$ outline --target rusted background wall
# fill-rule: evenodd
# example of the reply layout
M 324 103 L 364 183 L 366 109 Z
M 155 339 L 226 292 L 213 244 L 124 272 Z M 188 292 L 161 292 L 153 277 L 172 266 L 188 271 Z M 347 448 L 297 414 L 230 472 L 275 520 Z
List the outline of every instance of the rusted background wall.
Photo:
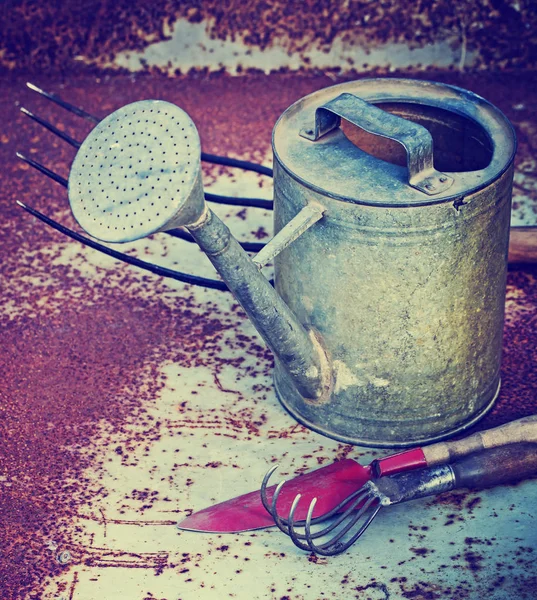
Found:
M 220 68 L 220 58 L 204 53 L 203 43 L 213 41 L 234 42 L 251 51 L 277 49 L 294 58 L 293 66 L 314 70 L 320 63 L 311 59 L 312 50 L 330 54 L 336 45 L 346 47 L 341 65 L 337 60 L 330 63 L 337 70 L 362 70 L 377 66 L 378 60 L 372 50 L 402 45 L 412 49 L 426 49 L 409 61 L 417 68 L 443 63 L 461 64 L 483 69 L 498 69 L 519 67 L 534 68 L 537 63 L 537 4 L 532 0 L 440 0 L 436 1 L 410 0 L 282 0 L 205 0 L 170 0 L 151 2 L 144 0 L 106 0 L 41 2 L 34 0 L 13 0 L 2 4 L 0 65 L 12 69 L 22 68 L 37 72 L 78 70 L 82 63 L 118 68 L 126 62 L 117 59 L 126 52 L 143 50 L 154 44 L 172 39 L 180 28 L 185 41 L 165 48 L 158 68 L 169 73 L 181 70 L 181 52 L 193 42 L 188 28 L 180 27 L 187 22 L 193 27 L 198 24 L 194 38 L 203 45 L 196 50 L 200 59 L 198 67 Z M 141 55 L 140 68 L 150 69 L 152 61 Z M 363 59 L 363 53 L 356 50 L 364 50 L 373 60 Z M 393 49 L 393 59 L 397 59 L 397 50 Z

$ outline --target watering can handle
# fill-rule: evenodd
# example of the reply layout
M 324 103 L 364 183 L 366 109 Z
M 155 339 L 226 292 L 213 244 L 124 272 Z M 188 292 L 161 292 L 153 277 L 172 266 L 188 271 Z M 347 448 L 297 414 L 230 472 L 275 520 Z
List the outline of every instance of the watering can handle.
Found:
M 341 117 L 369 133 L 391 139 L 401 144 L 406 150 L 409 179 L 409 185 L 429 195 L 433 195 L 443 192 L 453 184 L 453 178 L 436 170 L 433 164 L 433 140 L 429 131 L 423 126 L 393 114 L 387 112 L 369 103 L 350 93 L 344 93 L 316 109 L 314 129 L 304 129 L 300 131 L 301 136 L 312 141 L 316 141 L 340 126 Z

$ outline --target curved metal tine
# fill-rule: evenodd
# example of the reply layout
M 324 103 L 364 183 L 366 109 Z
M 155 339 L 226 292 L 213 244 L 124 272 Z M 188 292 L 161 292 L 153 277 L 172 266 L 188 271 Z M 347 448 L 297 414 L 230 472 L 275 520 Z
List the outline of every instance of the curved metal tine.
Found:
M 334 539 L 342 539 L 352 528 L 366 513 L 377 497 L 373 495 L 369 497 L 359 510 L 348 520 L 346 525 L 341 528 L 337 533 Z M 316 535 L 311 535 L 311 523 L 309 525 L 306 519 L 306 526 L 310 532 L 309 539 L 313 539 L 320 536 Z M 333 540 L 320 545 L 321 548 L 333 544 Z M 330 532 L 327 527 L 327 531 L 323 532 L 325 534 Z M 350 511 L 347 511 L 347 516 L 351 514 Z M 345 522 L 341 518 L 340 523 Z M 336 529 L 334 527 L 330 530 Z
M 256 172 L 273 178 L 273 171 L 271 168 L 262 166 L 252 162 L 229 158 L 202 152 L 201 160 L 207 162 L 227 166 L 236 167 L 242 169 Z M 45 91 L 34 84 L 27 82 L 26 84 L 28 88 L 66 110 L 95 124 L 99 123 L 101 119 L 74 105 L 64 100 L 58 96 L 50 92 Z
M 325 521 L 331 517 L 341 508 L 352 501 L 351 505 L 342 513 L 327 527 L 311 534 L 311 525 L 315 525 L 315 519 L 311 518 L 317 502 L 317 497 L 311 501 L 308 512 L 310 519 L 310 538 L 313 539 L 324 537 L 337 528 L 353 513 L 360 504 L 369 494 L 368 490 L 359 489 L 348 496 L 337 506 L 328 513 L 322 515 L 322 518 L 317 517 L 317 523 Z M 295 541 L 308 539 L 306 535 L 297 532 L 296 527 L 305 527 L 307 520 L 291 522 L 291 513 L 289 513 L 289 536 L 297 546 L 302 547 Z
M 86 111 L 75 106 L 65 101 L 56 95 L 46 91 L 31 83 L 27 82 L 26 84 L 28 88 L 68 111 L 91 122 L 95 124 L 101 120 Z
M 206 153 L 202 153 L 202 160 L 216 164 L 227 166 L 236 167 L 241 169 L 254 171 L 273 178 L 273 171 L 271 168 L 246 161 Z
M 281 482 L 275 491 L 275 493 L 271 502 L 269 502 L 266 491 L 268 482 L 273 473 L 278 469 L 279 465 L 278 463 L 268 470 L 264 477 L 261 485 L 260 494 L 262 503 L 265 509 L 272 516 L 280 530 L 289 535 L 287 528 L 289 524 L 288 520 L 278 515 L 276 511 L 276 503 L 274 500 L 274 496 L 278 497 L 285 481 Z M 313 522 L 317 522 L 326 518 L 323 514 L 321 517 L 317 517 Z M 305 523 L 305 521 L 296 522 L 296 525 L 301 525 Z
M 294 515 L 299 502 L 301 498 L 300 494 L 295 497 L 293 502 L 289 513 L 288 520 L 288 527 L 289 535 L 294 544 L 300 549 L 306 551 L 311 550 L 307 544 L 304 544 L 299 540 L 306 539 L 306 537 L 297 533 L 295 528 L 297 523 L 294 520 Z
M 122 253 L 112 250 L 105 246 L 97 243 L 65 227 L 49 218 L 38 211 L 20 203 L 23 208 L 48 225 L 67 236 L 73 239 L 124 262 L 164 277 L 168 277 L 188 284 L 215 289 L 221 291 L 228 291 L 227 285 L 222 281 L 198 276 L 169 269 L 143 261 Z M 66 188 L 68 187 L 68 181 L 64 178 L 41 164 L 17 152 L 16 156 L 40 172 Z M 195 243 L 193 239 L 189 240 L 185 239 L 191 243 Z M 173 235 L 170 231 L 165 233 Z M 270 283 L 274 285 L 272 278 Z
M 267 512 L 272 515 L 271 510 L 271 506 L 268 500 L 266 492 L 268 482 L 273 473 L 278 469 L 279 465 L 280 464 L 276 464 L 268 470 L 264 476 L 261 486 L 260 493 L 261 500 L 264 507 Z
M 273 201 L 269 200 L 254 198 L 232 197 L 206 193 L 205 195 L 206 199 L 214 203 L 235 206 L 245 206 L 255 208 L 260 208 L 266 210 L 273 210 Z
M 315 518 L 311 519 L 311 524 L 317 524 L 329 519 L 337 513 L 346 505 L 359 495 L 364 493 L 363 486 L 348 496 L 336 506 L 326 513 Z M 272 513 L 272 507 L 268 500 L 266 492 L 268 482 L 273 473 L 274 473 L 280 465 L 275 465 L 268 470 L 263 479 L 260 492 L 262 504 L 269 514 L 274 517 Z M 277 515 L 279 522 L 287 527 L 289 526 L 289 520 Z M 299 527 L 304 526 L 306 521 L 302 520 L 294 521 L 294 526 Z M 353 506 L 349 512 L 352 512 L 360 501 L 358 503 L 354 503 Z M 296 534 L 300 537 L 300 534 Z
M 29 158 L 18 152 L 16 152 L 17 157 L 48 177 L 66 188 L 68 187 L 68 181 L 63 177 L 34 160 Z M 181 239 L 190 243 L 196 243 L 188 232 L 183 232 L 178 229 L 163 232 L 175 238 Z M 247 251 L 257 252 L 265 245 L 252 242 L 243 242 L 239 244 Z
M 77 149 L 81 146 L 81 142 L 79 142 L 44 119 L 34 114 L 25 108 L 21 106 L 20 110 L 23 114 L 27 116 L 61 139 L 65 141 L 73 147 Z
M 311 534 L 311 515 L 313 511 L 311 504 L 305 528 L 306 537 L 309 550 L 319 555 L 326 556 L 333 556 L 344 552 L 356 542 L 363 534 L 372 522 L 382 507 L 379 497 L 374 495 L 351 519 L 349 523 L 329 541 L 323 544 L 316 545 Z M 345 542 L 339 542 L 343 537 L 368 511 L 375 501 L 377 504 L 371 513 L 353 536 Z
M 281 531 L 287 535 L 289 535 L 288 530 L 286 525 L 277 513 L 276 505 L 279 494 L 283 486 L 286 482 L 286 480 L 279 483 L 273 495 L 272 501 L 269 503 L 266 491 L 268 482 L 273 473 L 274 473 L 280 465 L 276 464 L 268 470 L 263 479 L 260 491 L 261 500 L 264 507 L 274 520 L 275 523 Z
M 167 230 L 167 234 L 190 243 L 196 243 L 189 232 L 178 228 L 177 229 Z M 245 250 L 249 252 L 259 252 L 265 245 L 264 243 L 254 242 L 239 242 L 239 245 Z M 208 194 L 205 194 L 207 199 Z
M 326 535 L 335 529 L 349 517 L 363 501 L 370 495 L 368 490 L 359 490 L 350 495 L 342 502 L 343 506 L 352 500 L 352 504 L 329 525 L 323 529 L 318 531 L 311 535 L 313 539 L 325 536 Z M 315 520 L 310 518 L 310 527 L 315 524 Z M 307 518 L 304 522 L 304 527 L 307 523 Z M 312 512 L 315 505 L 312 500 L 313 507 Z M 306 539 L 305 534 L 303 539 Z
M 268 210 L 273 210 L 273 201 L 269 200 L 252 198 L 232 197 L 207 193 L 205 193 L 206 200 L 219 204 L 234 206 L 243 206 Z M 36 115 L 24 107 L 20 107 L 20 111 L 34 121 L 76 149 L 79 149 L 82 143 L 62 131 L 43 118 Z M 249 251 L 258 252 L 266 245 L 262 243 L 246 242 L 251 248 L 244 248 Z M 186 241 L 193 241 L 188 239 Z
M 279 483 L 274 492 L 271 504 L 271 508 L 270 513 L 274 520 L 276 525 L 281 531 L 287 535 L 289 535 L 289 530 L 286 522 L 283 521 L 277 512 L 276 506 L 279 495 L 283 486 L 287 482 L 284 480 Z
M 310 535 L 312 539 L 323 537 L 338 527 L 352 513 L 369 494 L 368 490 L 361 488 L 348 496 L 336 507 L 315 520 L 310 518 L 310 526 L 316 523 L 323 522 L 333 516 L 342 508 L 350 502 L 352 504 L 329 525 L 322 529 Z M 293 541 L 298 540 L 307 540 L 306 534 L 299 534 L 296 530 L 296 526 L 305 526 L 307 520 L 295 521 L 291 522 L 291 512 L 290 512 L 288 525 L 290 533 L 289 534 Z M 314 498 L 310 504 L 312 514 L 318 498 Z M 292 505 L 296 508 L 295 503 Z

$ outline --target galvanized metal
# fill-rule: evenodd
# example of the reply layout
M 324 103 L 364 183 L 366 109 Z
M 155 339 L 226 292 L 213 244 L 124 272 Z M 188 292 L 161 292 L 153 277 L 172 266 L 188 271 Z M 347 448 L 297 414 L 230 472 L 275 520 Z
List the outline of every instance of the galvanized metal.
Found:
M 223 278 L 252 321 L 258 331 L 275 355 L 279 357 L 294 388 L 306 397 L 313 400 L 328 392 L 330 378 L 329 368 L 324 349 L 316 338 L 314 332 L 304 327 L 285 303 L 281 299 L 267 279 L 263 276 L 256 265 L 233 237 L 229 229 L 209 208 L 198 222 L 188 226 L 189 231 Z
M 38 504 L 51 518 L 44 541 L 30 526 L 8 546 L 6 557 L 12 568 L 7 584 L 21 572 L 36 575 L 34 594 L 75 600 L 116 599 L 119 581 L 124 596 L 193 600 L 221 598 L 233 593 L 239 599 L 255 598 L 300 598 L 369 596 L 373 598 L 432 597 L 507 600 L 535 597 L 537 482 L 531 481 L 479 493 L 453 492 L 429 501 L 402 504 L 375 522 L 373 531 L 359 548 L 333 560 L 314 559 L 293 548 L 286 537 L 272 530 L 219 537 L 177 531 L 173 523 L 190 512 L 256 487 L 275 456 L 284 456 L 288 478 L 318 467 L 318 462 L 347 455 L 348 447 L 296 425 L 268 393 L 270 361 L 252 328 L 234 308 L 232 295 L 151 278 L 104 255 L 54 235 L 39 236 L 39 226 L 7 208 L 16 198 L 30 204 L 36 197 L 35 177 L 16 164 L 10 149 L 6 156 L 5 203 L 8 230 L 22 233 L 34 243 L 20 245 L 20 235 L 5 238 L 3 261 L 13 267 L 2 312 L 21 332 L 16 345 L 26 350 L 23 368 L 28 393 L 10 395 L 28 416 L 40 413 L 44 396 L 57 399 L 49 404 L 61 413 L 63 398 L 78 409 L 56 422 L 51 456 L 62 457 L 64 423 L 83 446 L 80 451 L 70 446 L 72 435 L 67 436 L 70 465 L 78 465 L 81 455 L 92 453 L 92 468 L 81 477 L 68 475 L 69 489 L 66 495 L 60 470 L 22 481 L 15 471 L 3 483 L 14 503 L 7 525 L 30 522 L 28 510 Z M 511 380 L 489 425 L 533 411 L 535 380 L 530 367 L 535 332 L 535 285 L 525 273 L 514 273 L 511 278 L 506 368 Z M 251 114 L 253 138 L 240 128 L 242 114 L 235 107 L 248 105 L 259 91 L 241 80 L 230 87 L 228 78 L 213 78 L 202 83 L 209 108 L 217 97 L 221 111 L 202 110 L 206 132 L 218 131 L 221 114 L 230 114 L 233 129 L 243 144 L 219 147 L 219 137 L 206 137 L 204 142 L 247 159 L 239 148 L 263 152 L 267 104 L 274 110 L 278 99 L 323 81 L 299 75 L 263 82 L 270 99 Z M 70 79 L 64 93 L 97 110 L 139 97 L 152 97 L 157 87 L 168 99 L 198 105 L 197 78 L 178 82 L 160 78 Z M 197 248 L 162 234 L 128 249 L 142 258 L 174 268 L 176 262 L 211 277 L 212 265 L 201 260 Z M 16 81 L 6 88 L 7 118 L 4 128 L 14 151 L 13 141 L 35 136 L 35 125 L 16 119 L 16 101 L 32 101 Z M 6 440 L 6 453 L 23 445 L 29 455 L 24 468 L 42 464 L 34 461 L 51 429 L 22 427 Z M 246 216 L 216 206 L 218 213 L 241 240 L 261 225 L 269 231 L 268 213 L 251 209 Z M 227 173 L 218 173 L 214 191 L 256 195 L 260 180 L 240 173 L 232 184 Z M 75 392 L 75 382 L 85 382 L 97 348 L 95 403 L 104 380 L 108 389 L 91 411 L 85 394 Z M 495 79 L 492 91 L 507 108 L 526 97 L 520 85 L 509 98 L 501 95 L 514 81 L 504 74 Z M 535 224 L 530 197 L 518 190 L 515 223 Z M 101 343 L 106 330 L 129 349 L 130 362 L 113 367 L 114 343 Z M 63 189 L 41 182 L 47 209 L 65 202 Z M 39 156 L 59 156 L 54 136 L 40 135 Z M 223 344 L 215 346 L 209 324 L 219 318 L 225 326 Z M 9 385 L 20 361 L 9 361 L 13 345 L 3 344 Z M 493 80 L 479 73 L 462 76 L 476 90 Z M 49 356 L 46 370 L 34 333 L 42 330 Z M 10 560 L 26 547 L 26 538 L 36 551 L 28 562 Z M 59 571 L 55 556 L 68 547 L 74 559 Z M 367 463 L 376 455 L 356 447 L 351 455 Z M 156 494 L 154 502 L 133 494 L 134 488 Z M 105 425 L 81 437 L 87 421 Z M 139 337 L 143 330 L 157 352 L 147 355 L 147 341 Z M 142 405 L 141 413 L 131 414 L 130 397 Z M 74 352 L 56 353 L 55 348 L 68 347 L 79 339 Z M 519 113 L 521 121 L 533 125 L 528 109 Z M 59 546 L 54 554 L 45 543 L 54 538 Z M 518 182 L 532 186 L 531 173 Z M 97 496 L 85 493 L 88 489 L 103 490 Z M 187 325 L 195 314 L 191 336 Z M 36 502 L 27 504 L 29 489 Z M 30 563 L 34 571 L 22 571 Z
M 322 207 L 314 203 L 309 203 L 288 223 L 278 232 L 253 259 L 253 261 L 257 266 L 261 267 L 271 262 L 279 253 L 293 242 L 309 228 L 322 218 L 324 212 Z
M 275 258 L 276 289 L 304 325 L 319 331 L 331 360 L 333 385 L 330 396 L 319 402 L 311 402 L 296 391 L 280 361 L 276 360 L 275 385 L 281 402 L 300 422 L 326 435 L 349 443 L 380 446 L 405 446 L 437 440 L 469 427 L 489 410 L 498 394 L 515 135 L 507 119 L 484 99 L 463 90 L 435 83 L 388 79 L 353 82 L 319 91 L 297 102 L 282 115 L 272 135 L 275 160 L 275 232 L 279 231 L 309 202 L 314 201 L 325 207 L 324 218 Z M 433 133 L 436 167 L 453 179 L 452 185 L 431 196 L 409 185 L 407 169 L 392 163 L 402 159 L 388 139 L 364 134 L 346 124 L 313 142 L 300 135 L 315 122 L 316 111 L 344 94 L 351 94 L 419 123 Z M 390 138 L 390 118 L 383 134 Z
M 431 134 L 425 127 L 382 110 L 349 93 L 343 93 L 334 99 L 317 108 L 315 112 L 315 124 L 314 129 L 304 129 L 300 131 L 300 135 L 312 141 L 316 141 L 321 137 L 333 131 L 339 127 L 343 118 L 371 134 L 387 138 L 397 142 L 403 146 L 407 155 L 408 181 L 409 185 L 428 195 L 435 195 L 448 189 L 453 183 L 453 178 L 439 172 L 434 168 L 433 159 L 433 140 Z
M 146 100 L 132 103 L 110 114 L 95 127 L 80 147 L 71 167 L 68 186 L 71 209 L 79 224 L 94 237 L 109 242 L 126 242 L 142 238 L 155 232 L 173 228 L 197 220 L 203 211 L 204 203 L 200 160 L 201 146 L 196 127 L 188 115 L 176 105 L 161 101 Z
M 166 102 L 147 100 L 130 104 L 111 114 L 93 129 L 79 148 L 69 175 L 69 199 L 73 213 L 82 227 L 93 236 L 109 242 L 124 242 L 139 239 L 157 232 L 185 226 L 220 273 L 268 345 L 284 364 L 293 386 L 305 398 L 316 399 L 327 394 L 330 384 L 329 366 L 324 350 L 314 332 L 303 326 L 234 238 L 225 224 L 206 206 L 201 177 L 201 150 L 198 132 L 190 117 L 178 107 Z M 274 247 L 279 251 L 322 217 L 322 209 L 312 206 L 298 217 L 296 226 L 292 225 L 274 241 Z M 271 256 L 271 249 L 266 247 L 265 254 Z

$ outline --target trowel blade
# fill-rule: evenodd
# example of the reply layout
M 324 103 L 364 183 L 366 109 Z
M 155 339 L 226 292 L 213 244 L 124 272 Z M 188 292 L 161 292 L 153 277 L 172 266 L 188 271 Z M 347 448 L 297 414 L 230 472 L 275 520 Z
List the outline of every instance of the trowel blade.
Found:
M 277 505 L 278 514 L 287 518 L 293 501 L 298 493 L 302 496 L 295 514 L 295 520 L 305 519 L 311 500 L 317 497 L 317 502 L 313 516 L 319 516 L 334 508 L 350 494 L 366 483 L 371 478 L 371 467 L 362 465 L 352 459 L 345 459 L 296 477 L 287 481 L 281 490 Z M 261 491 L 257 490 L 206 508 L 187 517 L 176 526 L 181 530 L 218 533 L 236 533 L 275 526 L 273 519 L 263 506 L 260 496 Z M 267 487 L 267 495 L 270 502 L 276 486 Z

